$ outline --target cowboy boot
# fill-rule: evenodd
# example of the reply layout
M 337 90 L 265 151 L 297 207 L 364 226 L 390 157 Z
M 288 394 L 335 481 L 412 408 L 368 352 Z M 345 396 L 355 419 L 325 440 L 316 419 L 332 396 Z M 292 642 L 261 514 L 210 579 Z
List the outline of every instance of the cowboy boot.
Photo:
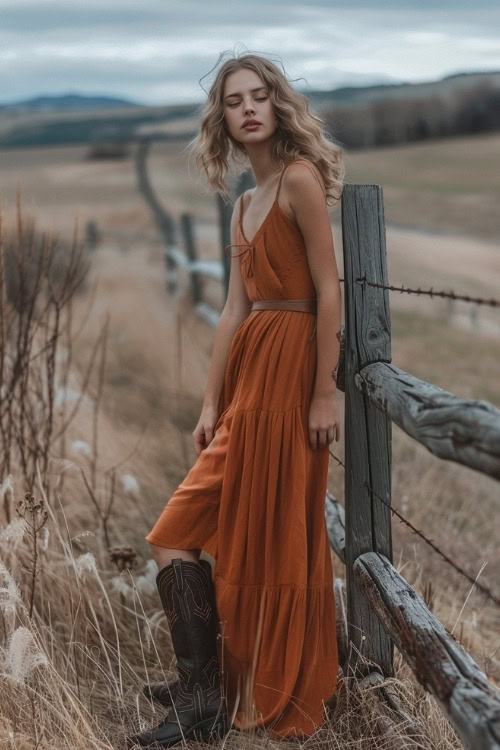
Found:
M 164 682 L 145 684 L 142 689 L 143 693 L 148 700 L 154 700 L 159 703 L 166 706 L 171 706 L 177 694 L 179 686 L 179 681 L 176 680 L 170 683 Z
M 174 557 L 171 563 L 160 570 L 156 580 L 160 596 L 169 624 L 174 651 L 177 659 L 178 690 L 166 717 L 158 726 L 127 738 L 129 745 L 136 744 L 143 746 L 156 745 L 167 747 L 178 743 L 184 738 L 207 740 L 215 737 L 220 738 L 229 731 L 225 706 L 221 695 L 220 674 L 216 645 L 218 622 L 210 563 L 204 559 L 197 563 Z

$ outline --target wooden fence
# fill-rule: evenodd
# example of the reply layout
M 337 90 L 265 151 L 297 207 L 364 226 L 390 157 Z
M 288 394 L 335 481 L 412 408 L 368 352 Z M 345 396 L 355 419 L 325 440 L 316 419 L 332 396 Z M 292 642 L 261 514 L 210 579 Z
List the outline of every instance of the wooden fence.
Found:
M 417 378 L 391 364 L 391 326 L 386 263 L 385 230 L 382 187 L 375 185 L 345 185 L 342 200 L 345 323 L 341 384 L 345 397 L 345 510 L 328 491 L 326 501 L 326 518 L 331 547 L 346 566 L 346 626 L 338 641 L 344 671 L 359 672 L 359 662 L 354 665 L 357 651 L 376 666 L 375 671 L 385 677 L 393 676 L 393 644 L 397 646 L 422 686 L 435 697 L 466 747 L 482 750 L 500 749 L 500 693 L 475 662 L 431 612 L 420 597 L 392 566 L 391 510 L 391 433 L 392 421 L 439 458 L 451 460 L 500 480 L 500 410 L 485 401 L 463 399 Z M 377 288 L 363 283 L 367 279 L 382 286 Z M 336 595 L 343 596 L 340 586 Z
M 189 213 L 182 214 L 180 218 L 180 229 L 183 251 L 173 242 L 166 243 L 165 250 L 167 281 L 167 287 L 170 293 L 177 293 L 179 288 L 179 281 L 178 268 L 182 268 L 188 275 L 192 301 L 195 313 L 215 328 L 219 319 L 219 313 L 203 300 L 203 277 L 223 282 L 224 299 L 228 291 L 231 259 L 224 253 L 224 248 L 231 243 L 230 226 L 233 207 L 233 203 L 224 201 L 221 196 L 217 194 L 216 198 L 217 206 L 221 260 L 199 260 L 195 240 L 195 218 Z M 245 172 L 234 187 L 232 196 L 233 202 L 237 199 L 239 195 L 254 185 L 249 172 Z
M 383 194 L 380 185 L 346 185 L 342 197 L 345 325 L 341 332 L 341 351 L 337 385 L 345 394 L 345 508 L 327 491 L 325 513 L 330 546 L 346 566 L 346 586 L 339 578 L 334 581 L 337 608 L 339 655 L 344 674 L 355 674 L 367 685 L 378 685 L 391 710 L 403 714 L 410 737 L 412 721 L 398 706 L 393 693 L 383 689 L 384 678 L 393 676 L 393 649 L 395 643 L 422 686 L 435 697 L 466 747 L 476 750 L 500 750 L 500 692 L 490 681 L 477 664 L 435 617 L 424 602 L 392 565 L 391 502 L 391 449 L 392 421 L 439 458 L 460 463 L 500 480 L 500 410 L 485 401 L 463 399 L 399 369 L 391 363 L 391 325 L 387 275 Z M 151 205 L 165 239 L 169 291 L 178 289 L 177 266 L 183 266 L 189 274 L 193 301 L 197 313 L 215 327 L 220 315 L 202 301 L 201 276 L 223 280 L 227 294 L 229 271 L 223 248 L 231 242 L 229 230 L 232 206 L 218 200 L 222 262 L 198 261 L 193 236 L 193 219 L 186 213 L 181 222 L 185 252 L 176 248 L 172 225 L 166 222 L 148 190 L 147 180 L 138 162 L 139 184 Z M 250 187 L 247 176 L 237 187 L 237 194 Z M 371 287 L 365 280 L 381 285 Z

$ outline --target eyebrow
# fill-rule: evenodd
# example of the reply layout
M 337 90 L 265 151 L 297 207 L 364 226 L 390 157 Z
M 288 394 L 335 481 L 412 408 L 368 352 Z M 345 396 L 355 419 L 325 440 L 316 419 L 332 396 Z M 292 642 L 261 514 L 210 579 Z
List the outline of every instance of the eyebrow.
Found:
M 224 96 L 224 101 L 231 97 L 240 95 L 240 92 L 235 92 L 231 94 L 230 94 L 225 97 Z M 266 86 L 261 86 L 250 90 L 251 92 L 252 93 L 253 93 L 262 89 L 266 89 Z

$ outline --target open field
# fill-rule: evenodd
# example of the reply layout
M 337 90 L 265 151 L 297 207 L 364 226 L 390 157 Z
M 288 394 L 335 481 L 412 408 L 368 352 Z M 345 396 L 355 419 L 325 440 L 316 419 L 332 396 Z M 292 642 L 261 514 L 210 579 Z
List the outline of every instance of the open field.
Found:
M 140 491 L 133 499 L 122 493 L 112 515 L 112 544 L 132 545 L 142 566 L 146 566 L 150 551 L 144 538 L 167 500 L 196 458 L 190 434 L 198 420 L 214 331 L 192 313 L 186 286 L 176 299 L 167 295 L 164 280 L 163 251 L 148 209 L 137 192 L 133 162 L 86 162 L 84 148 L 59 148 L 0 152 L 0 210 L 6 227 L 14 225 L 16 186 L 22 191 L 22 212 L 36 218 L 41 228 L 70 237 L 77 218 L 80 234 L 89 218 L 97 221 L 103 234 L 102 244 L 92 256 L 91 271 L 83 293 L 75 298 L 74 319 L 83 324 L 75 351 L 76 379 L 108 314 L 109 332 L 99 437 L 101 469 L 132 454 L 121 467 L 138 478 Z M 498 173 L 500 168 L 500 136 L 496 135 L 350 154 L 347 159 L 347 183 L 380 183 L 384 189 L 389 280 L 396 285 L 439 289 L 498 298 L 500 286 L 500 225 Z M 480 580 L 499 594 L 500 566 L 500 484 L 456 464 L 440 461 L 393 427 L 393 505 L 473 576 L 487 563 Z M 459 396 L 487 400 L 500 407 L 500 309 L 478 308 L 476 322 L 471 319 L 469 305 L 457 303 L 451 314 L 445 300 L 390 292 L 392 323 L 392 360 L 394 364 Z M 472 655 L 492 681 L 500 685 L 499 610 L 475 591 L 467 598 L 471 586 L 394 517 L 394 564 L 421 595 L 432 584 L 432 610 Z M 180 146 L 162 144 L 152 148 L 150 175 L 165 205 L 176 218 L 190 210 L 197 219 L 196 235 L 201 258 L 220 258 L 214 197 L 204 194 L 192 162 L 190 175 Z M 133 635 L 125 627 L 131 610 L 122 609 L 119 624 L 126 664 L 126 708 L 118 719 L 108 706 L 107 686 L 97 680 L 97 697 L 86 704 L 110 736 L 136 709 L 136 692 L 144 675 L 142 657 Z M 65 509 L 72 537 L 96 529 L 92 508 L 85 493 L 76 493 L 77 478 L 69 478 Z M 421 696 L 414 708 L 426 726 L 430 747 L 459 748 L 432 700 Z M 83 407 L 71 428 L 70 440 L 92 441 L 92 415 Z M 340 209 L 330 209 L 338 269 L 343 277 Z M 329 488 L 337 498 L 343 499 L 343 469 L 331 459 Z M 223 304 L 221 286 L 211 282 L 206 285 L 207 297 L 220 310 Z M 96 540 L 80 540 L 79 551 L 96 551 Z M 154 593 L 144 600 L 148 613 L 159 609 Z M 397 678 L 408 679 L 408 669 L 397 659 Z M 154 634 L 167 650 L 166 632 L 160 627 Z M 343 461 L 343 440 L 330 448 Z M 344 578 L 342 567 L 334 557 L 335 575 Z M 74 748 L 86 745 L 80 736 L 73 741 Z M 109 618 L 105 623 L 111 640 L 114 634 Z M 74 455 L 75 465 L 85 461 Z
M 167 297 L 163 280 L 162 249 L 148 209 L 137 192 L 133 162 L 87 161 L 82 147 L 1 152 L 2 187 L 0 195 L 3 217 L 8 225 L 14 219 L 16 186 L 21 187 L 23 211 L 36 217 L 41 227 L 70 236 L 77 218 L 80 233 L 88 219 L 96 219 L 103 233 L 103 247 L 95 255 L 92 275 L 97 285 L 93 316 L 87 326 L 89 342 L 98 326 L 96 314 L 111 313 L 112 351 L 118 372 L 109 375 L 108 405 L 114 419 L 132 427 L 137 419 L 141 424 L 149 403 L 164 404 L 165 412 L 184 432 L 184 465 L 168 460 L 170 481 L 151 512 L 151 520 L 195 457 L 189 434 L 197 421 L 211 349 L 212 329 L 190 313 L 188 289 L 176 300 Z M 497 298 L 500 287 L 500 213 L 497 209 L 500 188 L 495 177 L 500 169 L 500 134 L 488 136 L 348 154 L 346 182 L 379 183 L 384 188 L 389 283 L 417 288 L 452 289 L 456 292 Z M 420 377 L 467 398 L 485 398 L 500 407 L 498 368 L 500 349 L 500 314 L 496 308 L 479 308 L 475 325 L 471 322 L 470 305 L 457 302 L 451 315 L 446 300 L 389 292 L 393 323 L 392 362 Z M 175 217 L 189 210 L 196 220 L 199 257 L 218 258 L 220 253 L 214 196 L 206 195 L 192 160 L 189 171 L 186 153 L 171 144 L 157 144 L 150 154 L 150 175 L 159 195 Z M 165 441 L 179 443 L 178 431 L 172 439 L 170 421 L 163 426 L 156 407 L 151 412 L 159 453 L 165 461 Z M 343 276 L 340 206 L 330 208 L 337 263 Z M 221 285 L 206 281 L 206 296 L 218 310 L 223 306 Z M 180 382 L 188 400 L 171 415 L 172 393 Z M 176 361 L 176 326 L 183 326 L 182 364 Z M 464 200 L 485 213 L 479 225 L 475 211 L 463 211 Z M 341 493 L 339 473 L 332 467 L 339 483 L 334 492 Z

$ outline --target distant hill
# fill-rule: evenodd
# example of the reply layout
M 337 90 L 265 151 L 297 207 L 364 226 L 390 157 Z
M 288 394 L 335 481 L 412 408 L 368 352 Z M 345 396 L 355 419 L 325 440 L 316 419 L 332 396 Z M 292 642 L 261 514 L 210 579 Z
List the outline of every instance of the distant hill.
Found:
M 40 96 L 15 102 L 0 104 L 0 110 L 35 111 L 39 112 L 44 111 L 61 111 L 104 108 L 106 109 L 143 106 L 130 100 L 114 97 L 81 95 L 74 93 L 50 96 Z
M 347 86 L 327 91 L 306 91 L 307 95 L 318 108 L 338 108 L 362 106 L 376 100 L 392 100 L 415 99 L 430 96 L 435 96 L 446 98 L 461 90 L 469 88 L 480 81 L 486 81 L 495 88 L 500 89 L 500 71 L 492 71 L 490 72 L 476 72 L 458 73 L 433 81 L 426 81 L 419 83 L 405 83 L 407 82 L 377 84 L 366 86 Z
M 202 102 L 184 104 L 151 106 L 116 97 L 99 97 L 69 93 L 61 96 L 41 96 L 9 104 L 0 105 L 0 148 L 19 148 L 33 146 L 80 145 L 106 141 L 121 141 L 134 140 L 140 134 L 157 133 L 168 139 L 185 140 L 196 133 Z M 431 97 L 444 101 L 480 83 L 500 91 L 500 71 L 454 74 L 440 80 L 417 83 L 385 83 L 363 86 L 346 86 L 328 91 L 302 90 L 318 112 L 348 110 L 368 106 L 375 102 L 420 100 Z

